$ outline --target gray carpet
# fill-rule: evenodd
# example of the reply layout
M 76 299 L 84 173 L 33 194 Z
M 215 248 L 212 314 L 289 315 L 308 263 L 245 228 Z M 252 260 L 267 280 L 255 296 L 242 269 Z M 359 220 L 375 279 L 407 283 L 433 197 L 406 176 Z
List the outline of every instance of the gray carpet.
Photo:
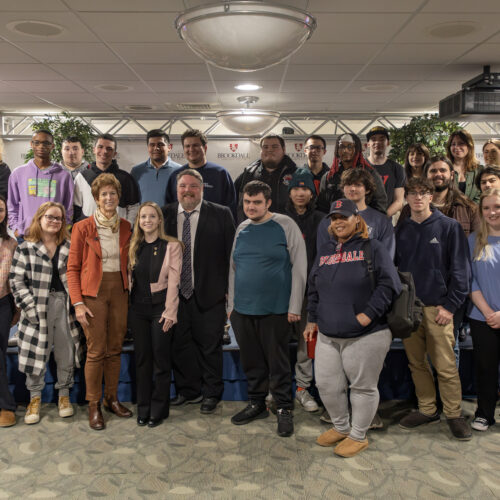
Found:
M 157 428 L 138 427 L 134 418 L 125 421 L 105 413 L 107 429 L 98 433 L 88 428 L 86 407 L 76 407 L 75 417 L 60 420 L 55 405 L 43 405 L 41 423 L 27 427 L 23 422 L 24 408 L 17 410 L 18 425 L 0 430 L 2 452 L 0 458 L 0 498 L 134 498 L 189 499 L 341 499 L 345 498 L 424 499 L 479 499 L 500 498 L 500 424 L 485 433 L 474 433 L 473 441 L 461 442 L 453 439 L 445 421 L 413 432 L 401 430 L 395 422 L 408 410 L 408 403 L 387 402 L 380 406 L 386 429 L 369 432 L 370 447 L 356 458 L 344 459 L 334 456 L 332 449 L 317 446 L 314 439 L 329 427 L 319 422 L 319 414 L 309 414 L 298 407 L 295 412 L 295 434 L 288 439 L 276 436 L 276 420 L 274 416 L 243 426 L 235 426 L 230 423 L 230 416 L 245 405 L 240 402 L 222 402 L 214 415 L 201 416 L 198 404 L 172 409 L 169 419 Z M 464 403 L 467 413 L 471 414 L 474 404 Z

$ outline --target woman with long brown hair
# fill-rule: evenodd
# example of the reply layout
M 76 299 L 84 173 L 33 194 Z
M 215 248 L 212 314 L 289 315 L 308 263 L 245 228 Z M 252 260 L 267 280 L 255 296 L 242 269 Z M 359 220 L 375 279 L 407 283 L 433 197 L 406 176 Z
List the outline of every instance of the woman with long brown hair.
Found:
M 330 230 L 333 238 L 324 243 L 318 251 L 314 265 L 309 276 L 308 301 L 309 320 L 304 331 L 305 341 L 311 340 L 317 328 L 318 332 L 315 354 L 316 381 L 320 396 L 334 426 L 316 439 L 320 446 L 336 446 L 333 453 L 345 457 L 352 457 L 369 446 L 366 434 L 377 410 L 379 399 L 377 384 L 392 338 L 385 316 L 394 297 L 400 293 L 401 285 L 397 272 L 390 256 L 383 244 L 376 240 L 368 240 L 368 228 L 353 201 L 344 198 L 335 201 L 329 214 L 331 221 Z M 372 256 L 371 260 L 376 282 L 373 287 L 365 256 L 368 250 Z M 352 421 L 349 412 L 349 401 L 352 408 Z
M 500 360 L 500 283 L 499 279 L 500 273 L 500 189 L 492 189 L 482 193 L 479 204 L 480 228 L 468 237 L 472 263 L 472 278 L 471 297 L 474 307 L 469 315 L 473 345 L 473 352 L 476 375 L 477 409 L 471 427 L 478 431 L 485 431 L 491 425 L 495 423 L 494 415 L 498 393 L 498 371 Z
M 477 188 L 475 180 L 478 172 L 479 164 L 475 157 L 474 142 L 470 133 L 465 130 L 461 129 L 451 133 L 446 146 L 447 156 L 453 165 L 455 173 L 455 183 L 462 193 L 475 203 L 479 203 L 480 192 Z
M 430 152 L 426 145 L 422 143 L 412 143 L 406 151 L 405 158 L 404 167 L 407 181 L 408 180 L 413 177 L 422 177 L 424 174 L 425 168 L 430 159 Z
M 168 417 L 170 396 L 172 327 L 177 321 L 177 311 L 179 300 L 179 286 L 182 263 L 182 243 L 175 238 L 166 235 L 164 229 L 164 221 L 161 209 L 156 203 L 148 201 L 142 204 L 136 218 L 129 253 L 129 287 L 131 291 L 131 297 L 129 313 L 129 326 L 134 337 L 136 370 L 137 396 L 137 423 L 141 426 L 155 427 Z
M 26 385 L 31 394 L 24 420 L 26 424 L 35 424 L 39 422 L 42 391 L 45 385 L 45 374 L 52 347 L 57 367 L 57 382 L 54 387 L 59 390 L 58 408 L 60 417 L 68 417 L 73 415 L 73 409 L 69 400 L 69 392 L 73 384 L 74 365 L 79 363 L 80 339 L 80 332 L 73 309 L 70 305 L 66 270 L 70 244 L 66 224 L 66 216 L 64 206 L 59 203 L 49 201 L 42 204 L 36 212 L 21 244 L 16 248 L 9 277 L 16 304 L 21 309 L 18 344 L 19 349 L 18 366 L 20 371 L 26 374 Z

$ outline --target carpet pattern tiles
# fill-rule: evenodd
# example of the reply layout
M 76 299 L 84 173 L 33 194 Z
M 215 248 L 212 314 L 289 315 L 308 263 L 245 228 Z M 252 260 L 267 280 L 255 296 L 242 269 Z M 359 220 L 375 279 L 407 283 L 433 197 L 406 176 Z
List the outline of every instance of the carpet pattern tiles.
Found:
M 295 411 L 295 434 L 289 438 L 277 437 L 275 415 L 243 426 L 233 426 L 229 418 L 246 404 L 241 402 L 222 402 L 213 415 L 200 415 L 198 404 L 172 409 L 168 420 L 156 428 L 138 427 L 134 418 L 126 420 L 105 414 L 107 429 L 98 433 L 88 428 L 87 407 L 75 405 L 75 417 L 60 419 L 55 405 L 42 404 L 41 423 L 27 427 L 23 420 L 24 407 L 18 409 L 16 427 L 1 429 L 0 482 L 0 498 L 78 498 L 247 499 L 342 499 L 346 498 L 423 499 L 479 499 L 500 498 L 500 424 L 482 433 L 475 432 L 472 441 L 462 442 L 453 439 L 445 421 L 411 432 L 400 429 L 396 423 L 409 408 L 408 402 L 384 402 L 379 410 L 386 427 L 369 433 L 370 447 L 355 458 L 345 459 L 334 456 L 332 448 L 323 448 L 315 444 L 316 437 L 329 427 L 319 421 L 319 413 L 309 414 L 298 407 Z M 473 403 L 464 403 L 466 415 L 472 415 Z

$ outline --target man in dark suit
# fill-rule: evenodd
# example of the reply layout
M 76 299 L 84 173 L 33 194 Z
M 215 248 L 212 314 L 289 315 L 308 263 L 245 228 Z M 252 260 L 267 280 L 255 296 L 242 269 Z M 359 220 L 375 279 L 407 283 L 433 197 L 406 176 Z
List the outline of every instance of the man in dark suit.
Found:
M 235 232 L 234 220 L 229 208 L 203 200 L 203 179 L 197 170 L 189 169 L 180 172 L 177 176 L 177 194 L 178 202 L 172 203 L 163 208 L 166 233 L 178 237 L 185 245 L 180 285 L 180 298 L 178 314 L 178 323 L 173 333 L 173 366 L 177 395 L 171 402 L 172 406 L 202 401 L 200 412 L 204 414 L 214 413 L 223 393 L 222 368 L 222 341 L 226 316 L 226 299 L 230 256 Z

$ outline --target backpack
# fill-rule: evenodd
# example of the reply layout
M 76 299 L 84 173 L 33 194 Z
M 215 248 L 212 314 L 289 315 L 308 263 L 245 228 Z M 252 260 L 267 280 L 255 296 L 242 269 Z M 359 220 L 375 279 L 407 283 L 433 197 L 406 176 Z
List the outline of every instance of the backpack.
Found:
M 395 298 L 386 315 L 387 322 L 392 334 L 393 338 L 399 338 L 404 339 L 410 337 L 411 333 L 418 329 L 422 321 L 423 315 L 423 303 L 416 295 L 415 285 L 411 272 L 402 272 L 398 270 L 398 275 L 401 282 L 402 290 L 398 297 Z M 366 240 L 363 244 L 362 248 L 370 279 L 372 291 L 376 286 L 376 279 L 372 259 L 372 249 L 370 240 Z

